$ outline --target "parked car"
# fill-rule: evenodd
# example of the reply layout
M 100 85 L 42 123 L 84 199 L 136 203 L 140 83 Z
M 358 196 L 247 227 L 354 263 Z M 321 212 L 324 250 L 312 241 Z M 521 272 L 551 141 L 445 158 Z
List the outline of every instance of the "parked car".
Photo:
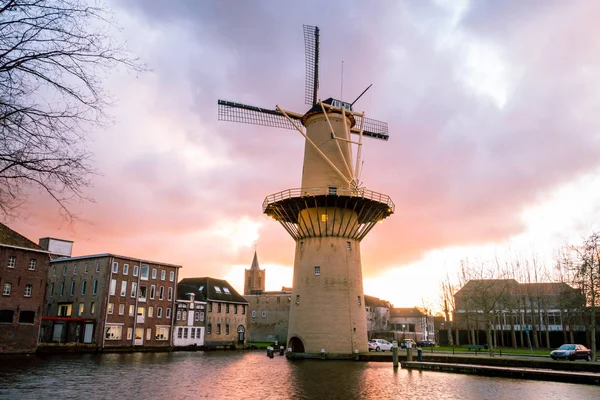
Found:
M 401 341 L 400 346 L 402 348 L 407 348 L 409 343 L 411 348 L 415 348 L 416 346 L 416 344 L 414 340 L 410 339 L 405 339 Z
M 417 342 L 417 346 L 424 347 L 432 347 L 434 346 L 434 342 L 432 340 L 426 339 L 428 340 L 418 340 Z
M 391 351 L 392 349 L 392 343 L 388 342 L 387 340 L 381 339 L 370 339 L 368 345 L 369 351 Z
M 579 344 L 562 344 L 558 349 L 554 350 L 550 353 L 551 358 L 555 360 L 562 359 L 567 359 L 573 361 L 577 359 L 584 359 L 590 362 L 591 358 L 591 351 L 584 346 Z

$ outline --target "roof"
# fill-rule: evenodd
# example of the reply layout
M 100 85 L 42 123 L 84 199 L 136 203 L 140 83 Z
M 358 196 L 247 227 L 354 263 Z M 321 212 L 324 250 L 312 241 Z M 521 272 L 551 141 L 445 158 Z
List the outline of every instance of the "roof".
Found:
M 178 297 L 179 295 L 179 286 L 190 289 L 194 286 L 196 292 L 202 295 L 202 299 L 206 301 L 210 301 L 231 302 L 235 303 L 248 304 L 244 297 L 239 294 L 226 280 L 218 279 L 207 277 L 199 277 L 195 278 L 186 278 L 181 280 L 178 284 Z
M 476 295 L 486 293 L 495 293 L 499 294 L 504 293 L 508 295 L 554 295 L 570 291 L 577 291 L 573 288 L 564 282 L 548 282 L 526 283 L 520 283 L 513 279 L 482 279 L 478 280 L 469 280 L 459 291 L 455 293 L 455 296 L 468 295 L 466 294 Z
M 194 298 L 195 301 L 204 301 L 204 296 L 198 285 L 193 285 L 189 283 L 185 283 L 179 282 L 177 286 L 177 300 L 189 300 L 189 293 L 193 293 L 195 297 Z
M 259 265 L 257 257 L 257 252 L 255 251 L 251 267 L 250 269 L 253 270 L 260 270 Z
M 390 317 L 403 317 L 407 318 L 424 317 L 425 315 L 419 310 L 415 307 L 411 308 L 392 308 L 390 311 Z
M 45 251 L 44 249 L 34 242 L 21 235 L 15 231 L 9 228 L 5 224 L 0 223 L 0 244 L 9 246 L 16 247 L 38 251 Z
M 364 295 L 364 297 L 365 305 L 369 307 L 376 307 L 391 308 L 391 304 L 386 300 L 382 300 L 376 297 L 371 296 L 367 295 Z
M 142 259 L 137 258 L 133 257 L 119 255 L 111 253 L 102 253 L 98 254 L 86 255 L 81 256 L 71 257 L 62 257 L 51 260 L 51 263 L 56 263 L 72 261 L 88 259 L 97 258 L 112 257 L 130 260 L 139 262 L 144 263 L 166 266 L 178 268 L 183 267 L 180 265 L 178 265 L 161 262 Z

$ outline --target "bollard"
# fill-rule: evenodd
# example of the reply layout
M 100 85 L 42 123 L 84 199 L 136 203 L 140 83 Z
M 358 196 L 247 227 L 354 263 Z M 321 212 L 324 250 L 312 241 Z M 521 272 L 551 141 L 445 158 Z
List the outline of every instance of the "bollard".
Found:
M 274 354 L 274 350 L 273 347 L 269 346 L 268 348 L 267 346 L 267 355 L 269 358 L 273 358 Z
M 284 354 L 285 349 L 284 346 L 280 346 L 280 356 L 283 356 Z
M 358 349 L 355 349 L 354 352 L 354 360 L 358 361 L 359 359 L 359 353 Z
M 393 364 L 393 368 L 397 369 L 398 367 L 398 345 L 397 341 L 394 340 L 392 343 L 392 350 Z
M 417 353 L 418 357 L 417 358 L 419 362 L 422 362 L 422 350 L 419 346 L 417 349 Z
M 321 349 L 321 359 L 324 360 L 325 360 L 326 355 L 325 350 L 326 349 Z

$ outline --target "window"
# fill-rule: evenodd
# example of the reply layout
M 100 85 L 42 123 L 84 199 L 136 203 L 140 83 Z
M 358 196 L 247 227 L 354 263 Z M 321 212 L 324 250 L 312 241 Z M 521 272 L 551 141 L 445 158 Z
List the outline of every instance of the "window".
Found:
M 137 284 L 136 282 L 132 282 L 131 289 L 131 297 L 134 298 L 136 297 L 137 288 Z
M 94 280 L 93 283 L 93 295 L 96 295 L 97 293 L 98 284 L 98 280 Z
M 207 325 L 207 334 L 211 334 L 212 332 L 212 325 L 213 324 L 209 323 Z
M 49 288 L 50 296 L 51 297 L 55 296 L 54 295 L 54 284 L 53 281 L 50 285 L 50 290 Z
M 72 308 L 72 304 L 59 304 L 58 307 L 58 316 L 66 317 L 70 317 L 71 316 Z
M 196 311 L 194 316 L 194 320 L 197 321 L 199 321 L 200 312 Z
M 183 338 L 186 339 L 188 338 L 188 328 L 184 328 L 183 333 Z
M 151 285 L 150 292 L 150 299 L 154 299 L 155 297 L 155 289 L 156 289 L 155 285 Z
M 200 312 L 200 321 L 203 322 L 204 320 L 204 312 L 202 312 L 204 311 Z
M 148 317 L 153 317 L 153 308 L 152 306 L 148 308 Z
M 128 328 L 127 331 L 127 340 L 131 340 L 132 339 L 133 329 L 134 328 Z
M 337 195 L 337 187 L 335 186 L 329 185 L 328 188 L 328 194 L 331 195 Z
M 16 264 L 16 257 L 14 256 L 10 256 L 8 262 L 7 267 L 10 268 L 14 268 Z
M 86 293 L 87 285 L 87 281 L 85 280 L 82 281 L 82 286 L 81 295 L 85 295 Z
M 267 314 L 267 312 L 266 311 L 262 311 L 261 315 L 262 315 L 263 318 L 265 318 Z
M 164 287 L 162 286 L 160 286 L 159 291 L 159 300 L 163 300 L 164 298 Z
M 143 306 L 139 306 L 138 308 L 137 306 L 137 316 L 143 318 L 144 318 L 145 314 L 145 308 Z
M 96 303 L 95 302 L 91 302 L 90 308 L 90 312 L 91 314 L 95 314 L 96 307 Z
M 173 282 L 175 279 L 175 272 L 173 271 L 172 270 L 169 274 L 169 281 Z
M 129 310 L 128 315 L 130 316 L 134 316 L 135 306 L 133 305 L 129 305 Z
M 179 309 L 176 314 L 176 320 L 181 320 L 181 312 Z
M 73 275 L 76 275 L 77 274 L 77 270 L 78 266 L 77 264 L 74 264 L 73 269 Z
M 320 271 L 320 266 L 315 266 L 314 269 L 314 275 L 316 276 L 320 276 L 321 270 Z
M 177 338 L 181 339 L 182 338 L 182 334 L 183 328 L 181 327 L 179 327 L 177 333 Z
M 161 280 L 164 280 L 162 281 L 166 280 L 166 272 L 165 270 L 161 270 Z
M 12 310 L 0 310 L 0 323 L 13 323 L 14 317 L 14 311 Z
M 349 240 L 348 242 L 347 240 L 346 245 L 347 250 L 351 250 L 352 248 L 351 242 Z
M 171 318 L 171 310 L 170 308 L 166 308 L 165 312 L 165 316 L 167 319 Z
M 193 339 L 195 338 L 195 328 L 190 328 L 190 338 Z
M 208 312 L 212 312 L 213 306 L 212 302 L 209 302 L 208 305 Z
M 122 326 L 120 325 L 115 325 L 107 324 L 105 331 L 105 339 L 110 340 L 119 340 L 121 339 L 122 331 Z
M 221 304 L 222 303 L 217 303 L 217 312 L 220 313 L 221 313 L 221 307 L 222 309 Z
M 95 271 L 98 272 L 100 271 L 100 263 L 98 262 L 96 262 L 96 267 Z
M 29 263 L 28 271 L 29 270 L 35 270 L 36 265 L 37 261 L 38 260 L 32 259 L 31 259 Z
M 169 331 L 170 327 L 165 327 L 157 326 L 156 329 L 155 339 L 158 340 L 168 340 L 169 338 Z
M 326 222 L 328 219 L 328 215 L 326 214 L 321 214 L 321 220 L 322 222 Z
M 89 267 L 87 263 L 85 263 L 84 266 L 84 274 L 88 274 L 88 267 Z
M 231 294 L 229 289 L 227 287 L 223 287 L 223 289 L 224 293 L 229 295 Z
M 242 313 L 244 316 L 245 312 L 245 306 L 244 305 L 240 306 L 242 307 Z
M 296 298 L 296 304 L 300 304 L 300 295 L 297 295 Z
M 66 276 L 67 274 L 68 266 L 64 266 L 63 269 L 63 276 Z
M 127 293 L 127 281 L 122 281 L 121 285 L 120 296 L 125 297 Z
M 357 296 L 357 303 L 360 307 L 361 303 L 361 296 L 359 296 L 361 295 Z
M 151 328 L 147 328 L 146 333 L 146 339 L 147 341 L 151 340 L 152 336 L 151 332 Z
M 12 285 L 11 283 L 4 283 L 3 295 L 6 296 L 10 296 Z
M 57 267 L 53 266 L 52 271 L 52 276 L 55 277 L 56 275 L 56 268 Z
M 256 316 L 256 312 L 254 309 L 251 314 L 252 318 L 255 318 Z
M 215 292 L 219 294 L 223 293 L 222 292 L 220 287 L 218 286 L 214 286 Z
M 137 277 L 139 273 L 139 266 L 135 265 L 134 267 L 133 265 L 133 276 L 136 276 Z
M 125 309 L 125 304 L 119 304 L 119 315 L 124 315 Z
M 114 304 L 112 303 L 108 303 L 108 307 L 107 312 L 109 314 L 113 314 L 114 308 Z
M 124 275 L 128 275 L 129 269 L 129 264 L 124 264 L 123 267 L 123 273 Z
M 170 287 L 168 289 L 168 295 L 167 299 L 168 301 L 172 301 L 173 295 L 173 289 L 174 288 Z
M 154 268 L 152 270 L 152 279 L 156 279 L 157 277 L 157 270 L 158 269 Z
M 157 310 L 157 318 L 162 318 L 162 307 L 158 307 Z
M 149 274 L 149 266 L 144 264 L 142 264 L 141 269 L 141 273 L 140 278 L 144 280 L 148 280 Z
M 219 335 L 221 334 L 221 324 L 217 324 L 217 330 L 216 334 Z
M 63 282 L 61 282 L 60 291 L 60 296 L 63 296 L 64 294 L 65 283 Z
M 74 281 L 71 282 L 70 296 L 73 296 L 75 292 L 75 286 L 76 282 Z
M 237 314 L 238 312 L 238 306 L 237 305 L 238 304 L 234 305 L 234 314 Z
M 230 330 L 230 326 L 231 325 L 227 324 L 225 326 L 225 334 L 228 335 L 229 335 Z
M 109 294 L 110 295 L 114 296 L 116 292 L 116 283 L 117 283 L 115 279 L 112 279 L 110 283 L 110 287 Z
M 147 287 L 145 286 L 140 286 L 139 289 L 139 297 L 138 295 L 139 301 L 145 302 L 147 297 Z
M 118 273 L 118 262 L 113 262 L 112 267 L 112 272 L 114 273 Z
M 35 312 L 33 311 L 20 311 L 19 316 L 19 323 L 33 324 L 35 321 Z
M 183 321 L 187 321 L 187 312 L 185 311 L 182 312 L 182 317 Z
M 79 303 L 78 310 L 78 316 L 82 316 L 84 312 L 84 307 L 85 309 L 84 303 Z
M 231 305 L 227 304 L 225 306 L 225 312 L 228 313 L 229 313 L 230 306 Z

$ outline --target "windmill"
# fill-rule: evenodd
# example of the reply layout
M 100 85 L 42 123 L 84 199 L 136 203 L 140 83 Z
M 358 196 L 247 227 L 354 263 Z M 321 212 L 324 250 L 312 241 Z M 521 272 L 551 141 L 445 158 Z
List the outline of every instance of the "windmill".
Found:
M 312 107 L 303 114 L 283 109 L 277 105 L 274 110 L 218 99 L 218 112 L 219 120 L 295 130 L 305 138 L 305 148 L 301 187 L 269 195 L 263 203 L 263 213 L 279 221 L 296 242 L 292 298 L 288 332 L 288 346 L 291 356 L 303 353 L 302 357 L 321 357 L 326 354 L 332 357 L 350 357 L 356 351 L 367 351 L 367 336 L 360 250 L 360 242 L 375 225 L 394 212 L 394 202 L 386 195 L 371 191 L 360 185 L 361 163 L 363 136 L 387 141 L 389 137 L 387 123 L 368 118 L 352 109 L 354 105 L 370 87 L 366 89 L 351 103 L 332 98 L 321 101 L 318 96 L 319 80 L 319 27 L 304 25 L 306 67 L 305 102 Z M 356 146 L 356 155 L 353 160 L 352 145 Z M 352 140 L 352 135 L 358 135 L 358 140 Z

